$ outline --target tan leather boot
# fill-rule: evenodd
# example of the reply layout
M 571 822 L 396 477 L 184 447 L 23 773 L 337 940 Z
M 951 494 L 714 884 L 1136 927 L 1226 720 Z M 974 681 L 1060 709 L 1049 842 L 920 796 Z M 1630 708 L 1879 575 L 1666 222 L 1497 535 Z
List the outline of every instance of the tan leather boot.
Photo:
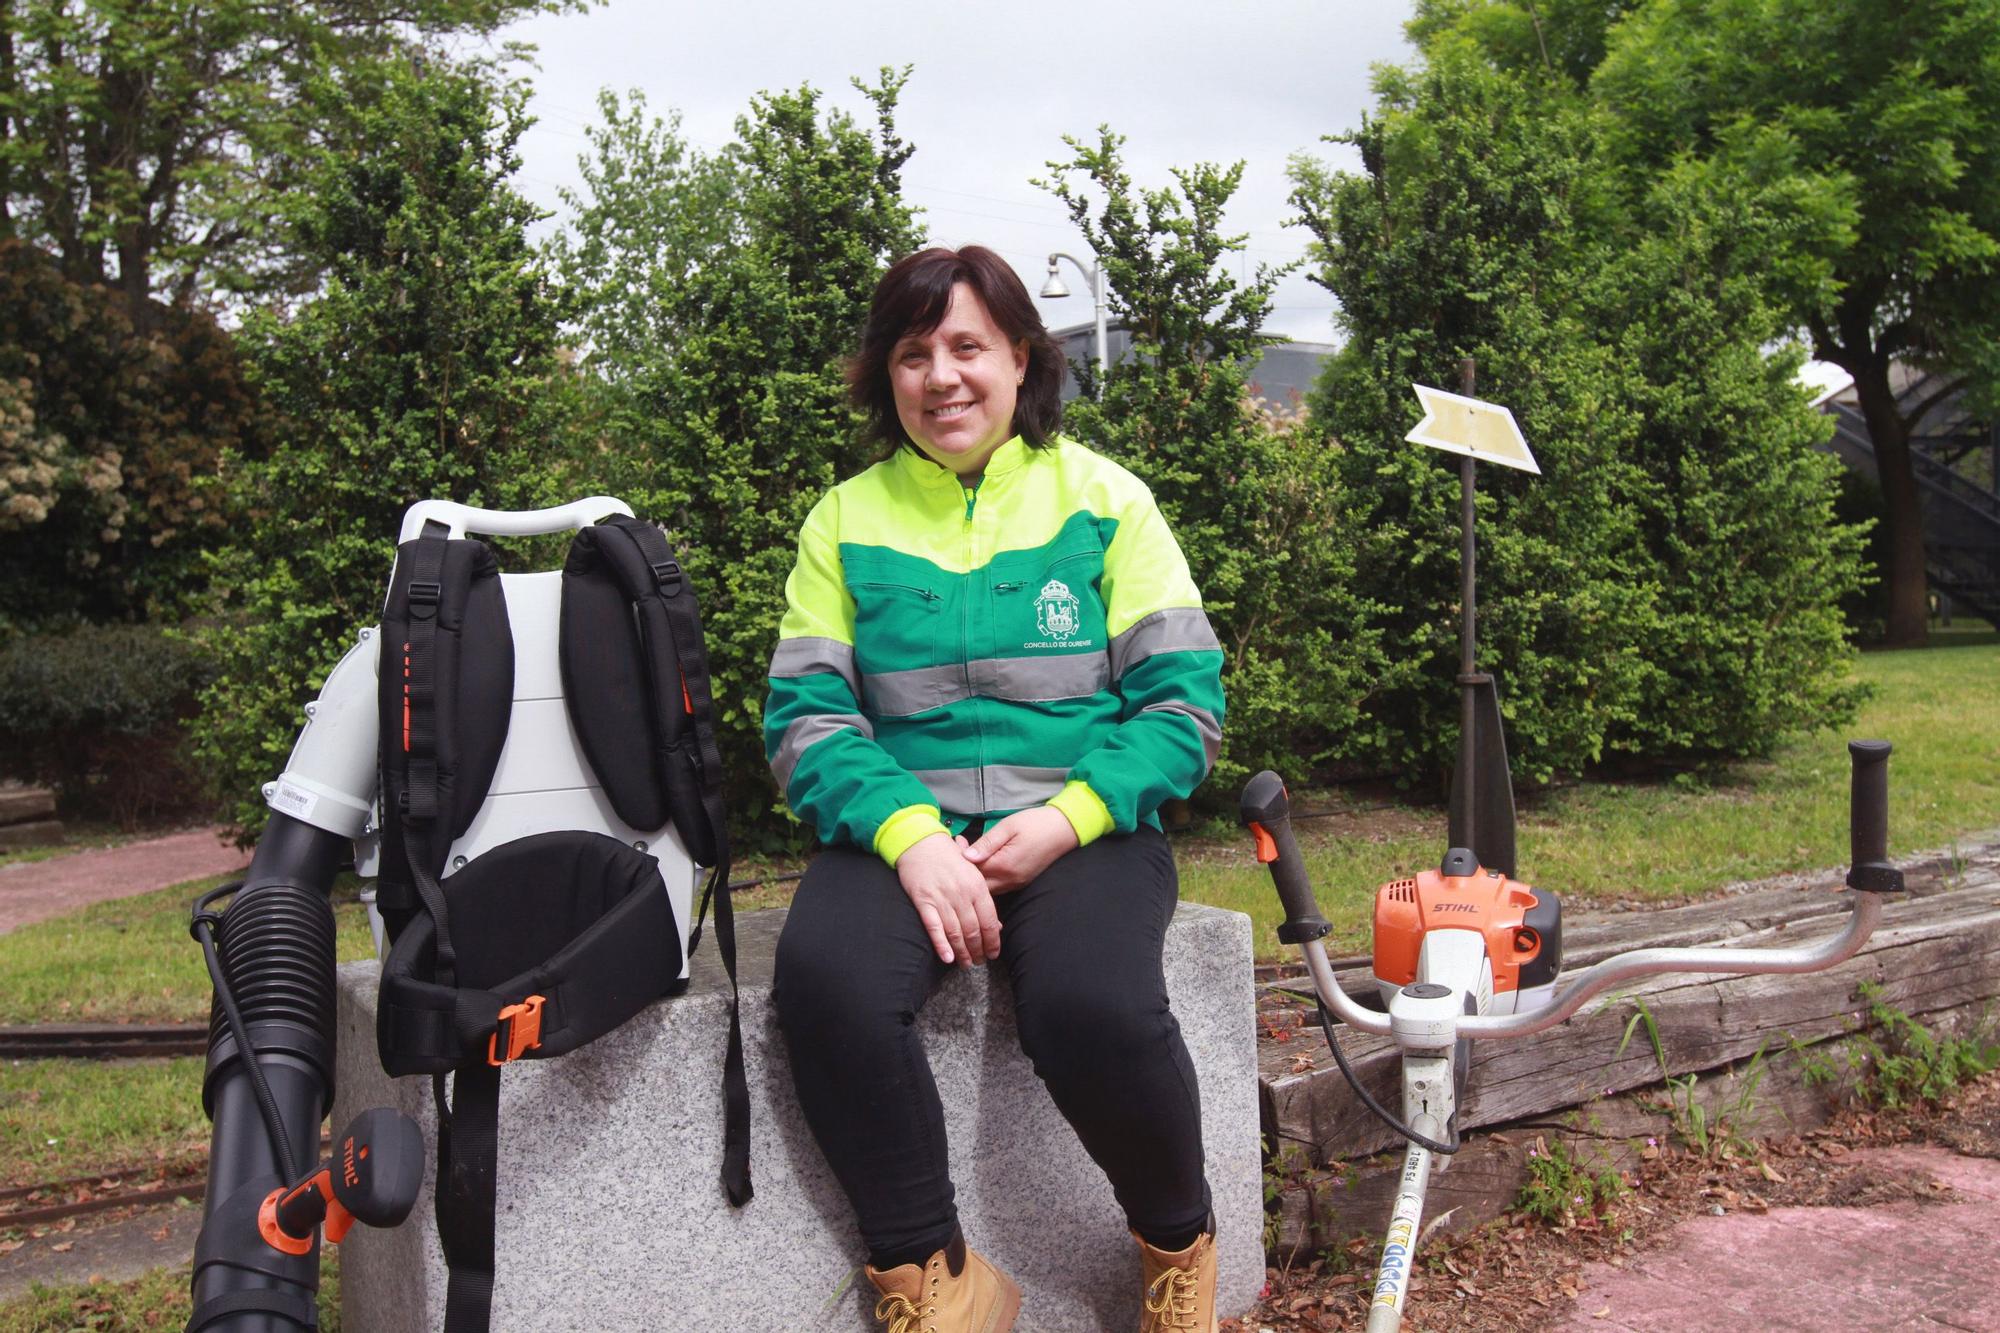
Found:
M 965 1244 L 962 1236 L 955 1233 L 951 1242 L 922 1265 L 908 1264 L 884 1272 L 865 1265 L 864 1273 L 880 1294 L 874 1317 L 887 1326 L 887 1333 L 1008 1333 L 1020 1311 L 1021 1296 L 1018 1284 Z
M 1191 1330 L 1195 1333 L 1216 1333 L 1217 1259 L 1212 1228 L 1184 1250 L 1169 1252 L 1157 1250 L 1133 1233 L 1141 1248 L 1145 1288 L 1139 1333 L 1165 1333 L 1169 1330 Z

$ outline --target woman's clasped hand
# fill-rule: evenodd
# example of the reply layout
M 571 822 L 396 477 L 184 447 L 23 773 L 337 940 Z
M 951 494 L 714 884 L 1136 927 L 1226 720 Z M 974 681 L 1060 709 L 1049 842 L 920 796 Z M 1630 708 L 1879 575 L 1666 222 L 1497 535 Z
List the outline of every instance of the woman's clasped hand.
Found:
M 896 871 L 942 962 L 966 966 L 990 962 L 1000 954 L 1001 927 L 992 897 L 1031 882 L 1055 860 L 1078 845 L 1078 837 L 1065 815 L 1043 806 L 1014 813 L 994 823 L 976 842 L 939 832 L 912 845 L 897 862 Z

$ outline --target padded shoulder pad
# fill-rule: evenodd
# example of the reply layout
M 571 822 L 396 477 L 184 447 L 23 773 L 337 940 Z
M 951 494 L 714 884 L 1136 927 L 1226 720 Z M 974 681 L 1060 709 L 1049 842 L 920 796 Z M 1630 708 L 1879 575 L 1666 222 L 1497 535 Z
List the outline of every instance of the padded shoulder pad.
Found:
M 559 647 L 565 702 L 586 757 L 618 816 L 630 827 L 642 830 L 658 829 L 669 822 L 666 794 L 656 775 L 656 750 L 662 726 L 675 727 L 680 720 L 672 713 L 660 719 L 642 648 L 633 590 L 653 583 L 635 545 L 622 534 L 594 527 L 578 531 L 564 566 Z
M 566 705 L 588 761 L 620 818 L 635 829 L 655 829 L 672 822 L 690 855 L 700 864 L 715 865 L 719 849 L 704 802 L 700 725 L 709 706 L 705 654 L 693 589 L 658 528 L 621 515 L 578 532 L 565 563 L 559 646 Z
M 435 819 L 444 834 L 427 840 L 432 875 L 441 875 L 451 842 L 469 827 L 484 800 L 506 739 L 514 682 L 513 642 L 495 556 L 484 543 L 468 539 L 421 538 L 402 544 L 384 608 L 379 673 L 384 821 L 384 884 L 408 883 L 408 842 L 404 818 L 413 779 L 420 786 L 428 779 L 421 762 L 427 746 L 435 757 Z M 431 659 L 427 675 L 420 658 L 427 642 Z M 428 631 L 418 622 L 432 620 Z

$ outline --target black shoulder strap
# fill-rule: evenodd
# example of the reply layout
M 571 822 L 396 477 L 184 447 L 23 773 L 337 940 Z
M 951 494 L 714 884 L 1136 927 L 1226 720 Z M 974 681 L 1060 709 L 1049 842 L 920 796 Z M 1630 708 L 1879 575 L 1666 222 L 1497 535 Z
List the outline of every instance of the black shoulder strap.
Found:
M 711 873 L 686 947 L 690 958 L 697 946 L 711 899 L 714 903 L 717 946 L 732 989 L 729 1040 L 725 1060 L 725 1149 L 721 1177 L 726 1193 L 736 1207 L 749 1202 L 753 1194 L 749 1173 L 749 1100 L 742 1045 L 733 912 L 729 895 L 730 851 L 721 778 L 723 767 L 714 729 L 714 713 L 706 651 L 697 600 L 692 587 L 659 527 L 620 515 L 606 520 L 598 529 L 622 532 L 633 544 L 653 579 L 652 589 L 631 589 L 644 627 L 649 603 L 664 616 L 666 635 L 645 634 L 647 672 L 663 736 L 672 734 L 667 720 L 678 711 L 689 724 L 670 744 L 661 767 L 676 825 L 685 835 L 697 816 L 708 843 L 705 850 L 711 853 Z M 691 745 L 695 792 L 677 792 L 673 786 L 682 754 Z M 660 659 L 658 637 L 671 641 L 672 663 Z M 684 809 L 691 794 L 699 809 Z
M 447 1104 L 443 1074 L 433 1075 L 433 1093 L 437 1112 L 438 1174 L 433 1193 L 437 1226 L 448 1269 L 444 1333 L 488 1333 L 494 1283 L 498 1108 L 501 1068 L 476 1059 L 461 1066 L 452 1077 L 452 1100 Z
M 399 803 L 412 879 L 435 926 L 437 980 L 448 986 L 454 983 L 456 960 L 450 937 L 444 896 L 431 867 L 439 825 L 436 632 L 438 612 L 442 599 L 442 573 L 448 542 L 448 527 L 433 520 L 426 522 L 412 552 L 412 577 L 407 586 L 409 605 L 408 639 L 400 646 L 404 684 L 404 719 L 400 741 L 407 758 L 405 783 Z

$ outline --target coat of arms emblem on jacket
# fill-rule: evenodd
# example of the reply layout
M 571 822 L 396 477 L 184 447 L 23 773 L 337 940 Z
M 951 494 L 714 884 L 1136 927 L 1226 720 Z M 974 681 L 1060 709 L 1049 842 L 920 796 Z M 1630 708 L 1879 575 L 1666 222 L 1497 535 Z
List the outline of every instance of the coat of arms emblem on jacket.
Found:
M 1052 579 L 1044 585 L 1035 601 L 1037 629 L 1047 638 L 1055 640 L 1067 640 L 1080 629 L 1080 605 L 1077 598 L 1061 580 Z

